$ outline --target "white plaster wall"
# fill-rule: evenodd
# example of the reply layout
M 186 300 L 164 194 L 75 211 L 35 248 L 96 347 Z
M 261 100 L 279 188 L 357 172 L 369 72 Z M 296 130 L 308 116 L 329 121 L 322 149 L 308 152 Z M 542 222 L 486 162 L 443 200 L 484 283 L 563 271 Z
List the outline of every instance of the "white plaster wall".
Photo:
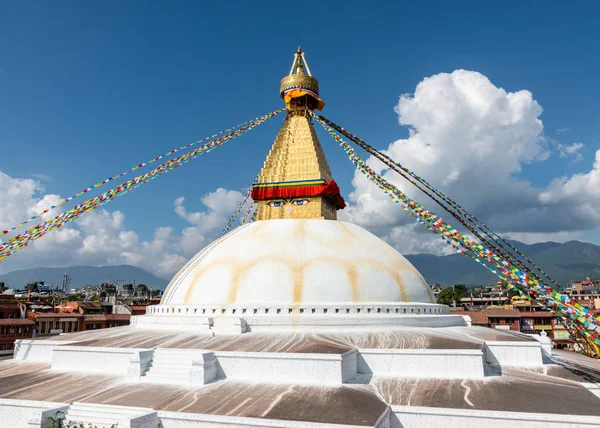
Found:
M 151 359 L 152 355 L 152 350 L 145 349 L 90 347 L 78 346 L 63 346 L 59 347 L 55 347 L 52 360 L 52 369 L 57 370 L 80 371 L 110 374 L 126 375 L 133 374 L 137 379 L 145 371 L 145 367 Z M 133 364 L 135 367 L 135 373 L 130 372 Z
M 65 412 L 69 404 L 63 403 L 59 403 L 36 401 L 5 399 L 0 398 L 0 426 L 3 428 L 16 428 L 33 427 L 35 426 L 40 427 L 47 419 L 50 416 L 54 417 L 59 410 Z
M 219 367 L 219 376 L 238 380 L 268 382 L 292 382 L 326 384 L 340 384 L 346 379 L 356 376 L 356 365 L 352 363 L 356 361 L 356 353 L 351 351 L 343 355 L 317 354 L 297 354 L 291 353 L 279 354 L 266 352 L 262 353 L 242 352 L 215 352 Z M 349 358 L 348 363 L 342 364 L 343 358 Z
M 342 316 L 338 317 L 325 315 L 308 315 L 275 317 L 261 316 L 244 317 L 250 331 L 257 332 L 280 330 L 317 330 L 340 331 L 361 329 L 366 330 L 371 330 L 375 328 L 412 327 L 440 327 L 465 326 L 462 316 L 446 315 L 386 315 Z
M 371 374 L 384 376 L 389 375 L 423 378 L 484 378 L 483 355 L 482 350 L 439 350 L 417 349 L 360 349 L 358 360 L 358 373 Z
M 237 417 L 194 414 L 187 413 L 158 411 L 158 414 L 162 428 L 245 428 L 249 427 L 260 428 L 340 428 L 342 425 L 334 424 L 279 420 Z M 343 425 L 348 428 L 365 428 L 365 425 Z M 378 428 L 385 428 L 385 423 L 388 419 L 386 417 L 385 421 L 375 426 Z
M 600 428 L 600 417 L 565 415 L 555 415 L 536 413 L 525 413 L 471 410 L 402 406 L 392 406 L 391 428 L 430 428 L 435 427 L 486 428 Z
M 60 345 L 67 345 L 74 342 L 70 341 L 40 340 L 17 340 L 15 344 L 14 359 L 19 360 L 26 360 L 52 362 L 54 348 Z
M 173 314 L 173 316 L 145 315 L 132 316 L 130 320 L 130 326 L 134 327 L 154 329 L 155 328 L 176 330 L 179 331 L 209 331 L 210 329 L 211 319 L 207 317 L 182 315 L 181 316 Z
M 225 305 L 205 304 L 163 304 L 149 306 L 146 311 L 146 315 L 208 317 L 229 316 L 247 317 L 254 315 L 306 315 L 313 314 L 343 317 L 347 315 L 433 315 L 450 314 L 449 306 L 429 303 L 405 302 L 386 302 L 377 301 L 357 303 L 352 301 L 346 302 L 330 302 L 322 299 L 318 301 L 297 303 L 284 301 L 280 302 L 267 302 L 255 301 L 251 303 L 238 303 Z
M 534 367 L 543 365 L 542 354 L 542 348 L 539 342 L 533 340 L 524 342 L 502 341 L 486 341 L 484 348 L 485 358 L 488 363 L 492 365 L 526 367 Z
M 382 240 L 359 226 L 338 221 L 282 219 L 278 220 L 259 221 L 239 227 L 202 250 L 174 276 L 164 294 L 163 303 L 184 303 L 205 302 L 221 304 L 231 301 L 229 296 L 234 295 L 237 302 L 244 303 L 259 301 L 271 302 L 294 301 L 294 289 L 301 286 L 303 302 L 309 302 L 326 300 L 339 302 L 352 301 L 357 297 L 360 301 L 411 302 L 434 302 L 434 297 L 430 287 L 417 270 L 397 251 Z M 302 280 L 298 284 L 296 272 L 302 272 Z

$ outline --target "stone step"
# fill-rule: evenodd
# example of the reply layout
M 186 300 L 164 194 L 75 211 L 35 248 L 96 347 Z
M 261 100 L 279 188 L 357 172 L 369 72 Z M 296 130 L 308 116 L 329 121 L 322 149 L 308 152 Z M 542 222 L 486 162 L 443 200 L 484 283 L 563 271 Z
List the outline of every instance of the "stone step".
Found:
M 167 370 L 171 369 L 176 370 L 189 370 L 193 367 L 191 361 L 187 361 L 186 363 L 182 364 L 171 364 L 170 362 L 166 362 L 162 361 L 158 360 L 160 361 L 152 361 L 148 364 L 147 368 L 154 368 Z
M 107 405 L 88 403 L 73 403 L 68 409 L 65 415 L 65 422 L 82 423 L 86 426 L 89 424 L 98 428 L 111 427 L 120 423 L 125 423 L 133 428 L 138 426 L 159 428 L 159 421 L 156 413 L 153 409 L 112 405 Z M 134 421 L 139 418 L 142 420 Z M 132 424 L 127 423 L 132 421 Z
M 191 354 L 190 356 L 172 357 L 165 358 L 160 356 L 155 356 L 152 358 L 152 362 L 158 362 L 166 364 L 178 364 L 176 365 L 185 364 L 190 364 L 194 361 L 203 361 L 202 355 L 192 356 Z
M 89 424 L 95 427 L 102 428 L 111 428 L 119 423 L 122 419 L 117 418 L 113 417 L 104 417 L 96 415 L 91 415 L 68 412 L 65 416 L 65 422 L 76 424 L 83 424 L 86 428 Z M 129 418 L 123 418 L 126 420 Z
M 135 417 L 146 414 L 153 411 L 153 410 L 149 408 L 145 408 L 126 406 L 90 403 L 80 402 L 75 402 L 69 407 L 69 411 L 75 410 L 80 411 L 96 412 L 100 413 L 105 412 L 111 412 L 111 414 L 123 414 Z
M 156 360 L 152 360 L 148 365 L 148 367 L 173 368 L 183 368 L 190 369 L 192 366 L 192 361 L 190 360 L 183 360 L 177 363 L 176 364 L 170 361 Z
M 159 354 L 166 355 L 171 353 L 178 354 L 182 354 L 199 353 L 201 354 L 206 352 L 206 350 L 200 349 L 177 348 L 176 348 L 158 348 L 154 349 L 154 355 Z

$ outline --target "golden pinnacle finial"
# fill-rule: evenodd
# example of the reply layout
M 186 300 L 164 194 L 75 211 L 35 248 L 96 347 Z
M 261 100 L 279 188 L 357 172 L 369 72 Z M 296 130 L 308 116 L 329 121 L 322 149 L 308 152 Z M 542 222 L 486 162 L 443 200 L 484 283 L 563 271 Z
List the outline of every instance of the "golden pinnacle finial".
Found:
M 288 76 L 283 78 L 280 85 L 280 95 L 286 102 L 286 106 L 289 112 L 291 107 L 296 106 L 302 107 L 303 111 L 307 106 L 309 110 L 317 109 L 322 110 L 324 103 L 319 97 L 319 91 L 318 80 L 312 76 L 311 72 L 304 53 L 299 46 L 294 55 L 294 59 Z M 292 106 L 291 100 L 295 98 L 300 98 L 303 97 L 305 101 L 297 102 Z

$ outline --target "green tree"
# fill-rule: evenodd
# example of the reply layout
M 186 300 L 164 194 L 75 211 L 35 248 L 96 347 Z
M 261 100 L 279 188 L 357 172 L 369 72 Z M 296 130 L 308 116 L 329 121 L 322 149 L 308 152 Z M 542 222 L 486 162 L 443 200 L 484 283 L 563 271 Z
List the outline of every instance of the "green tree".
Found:
M 451 288 L 447 288 L 443 290 L 442 290 L 439 295 L 437 301 L 437 303 L 447 305 L 452 305 L 456 300 L 456 292 Z
M 459 303 L 462 298 L 465 297 L 469 296 L 469 292 L 467 288 L 464 284 L 454 284 L 453 288 L 456 294 L 457 303 Z
M 75 293 L 68 295 L 66 299 L 68 301 L 80 301 L 84 300 L 85 296 L 83 293 Z

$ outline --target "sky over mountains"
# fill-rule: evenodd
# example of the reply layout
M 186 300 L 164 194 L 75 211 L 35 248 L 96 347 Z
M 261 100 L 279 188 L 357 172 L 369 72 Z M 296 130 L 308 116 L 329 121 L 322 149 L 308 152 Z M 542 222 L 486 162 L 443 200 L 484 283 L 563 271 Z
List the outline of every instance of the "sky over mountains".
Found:
M 89 185 L 164 152 L 283 105 L 277 97 L 278 80 L 288 71 L 296 45 L 302 44 L 328 106 L 323 113 L 428 180 L 504 236 L 526 242 L 582 240 L 600 244 L 600 156 L 596 105 L 588 101 L 600 96 L 593 74 L 598 58 L 580 53 L 590 49 L 600 33 L 590 18 L 594 13 L 551 5 L 544 12 L 528 6 L 469 6 L 426 8 L 398 5 L 364 9 L 350 1 L 345 11 L 324 11 L 320 35 L 286 33 L 269 43 L 273 19 L 288 6 L 259 12 L 242 4 L 234 9 L 213 5 L 182 4 L 176 8 L 164 4 L 130 5 L 85 5 L 69 2 L 51 8 L 44 4 L 10 5 L 0 19 L 0 36 L 9 42 L 0 72 L 0 115 L 5 118 L 0 130 L 0 228 L 9 227 Z M 248 135 L 80 219 L 0 263 L 0 273 L 38 266 L 131 264 L 168 279 L 196 252 L 217 237 L 260 168 L 283 118 L 277 117 Z M 373 231 L 404 253 L 448 254 L 449 250 L 357 172 L 322 132 L 318 131 L 334 175 L 350 205 L 338 216 Z M 439 209 L 376 161 L 368 161 L 377 172 L 434 211 Z M 343 20 L 329 21 L 327 13 L 353 19 L 363 31 L 343 32 Z M 214 23 L 227 15 L 227 27 Z

